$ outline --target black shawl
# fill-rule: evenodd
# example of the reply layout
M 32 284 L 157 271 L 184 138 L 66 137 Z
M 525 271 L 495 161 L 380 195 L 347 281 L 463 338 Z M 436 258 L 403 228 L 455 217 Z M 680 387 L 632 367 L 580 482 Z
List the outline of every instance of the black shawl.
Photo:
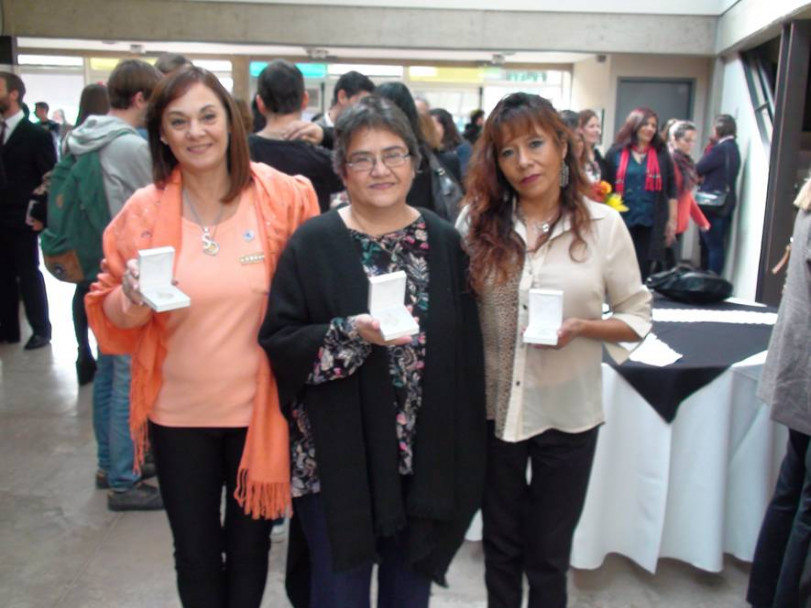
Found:
M 337 210 L 309 220 L 294 234 L 281 257 L 271 287 L 268 313 L 260 332 L 260 343 L 267 352 L 278 383 L 283 408 L 298 396 L 303 402 L 311 422 L 334 567 L 341 572 L 375 559 L 377 538 L 405 528 L 409 563 L 440 583 L 481 501 L 484 480 L 485 418 L 482 343 L 475 301 L 467 286 L 467 261 L 455 229 L 430 211 L 421 210 L 428 229 L 430 283 L 426 357 L 421 408 L 417 420 L 414 454 L 414 472 L 404 496 L 398 469 L 398 451 L 395 428 L 394 392 L 385 348 L 375 346 L 363 366 L 353 376 L 316 386 L 305 385 L 332 319 L 367 312 L 368 282 L 354 243 Z

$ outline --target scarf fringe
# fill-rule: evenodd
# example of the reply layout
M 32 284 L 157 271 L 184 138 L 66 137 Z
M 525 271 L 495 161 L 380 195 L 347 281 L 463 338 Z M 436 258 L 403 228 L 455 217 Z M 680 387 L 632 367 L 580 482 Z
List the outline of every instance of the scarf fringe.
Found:
M 242 467 L 237 474 L 237 485 L 234 496 L 238 504 L 242 507 L 246 514 L 255 519 L 275 519 L 292 515 L 291 487 L 289 482 L 260 482 L 248 480 L 248 470 Z

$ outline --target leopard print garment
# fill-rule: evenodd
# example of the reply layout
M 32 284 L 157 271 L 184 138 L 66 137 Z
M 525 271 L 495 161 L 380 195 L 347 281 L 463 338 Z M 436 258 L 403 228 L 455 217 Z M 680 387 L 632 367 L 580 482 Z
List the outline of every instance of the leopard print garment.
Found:
M 504 284 L 490 286 L 479 302 L 479 314 L 483 337 L 484 347 L 487 414 L 488 420 L 496 420 L 496 436 L 502 437 L 511 394 L 513 370 L 516 348 L 517 325 L 519 300 L 518 295 L 521 273 L 519 268 Z

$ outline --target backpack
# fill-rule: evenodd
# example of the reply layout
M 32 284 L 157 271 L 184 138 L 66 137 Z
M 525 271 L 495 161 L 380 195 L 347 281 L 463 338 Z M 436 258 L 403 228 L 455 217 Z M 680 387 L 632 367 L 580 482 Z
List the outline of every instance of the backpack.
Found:
M 100 148 L 78 156 L 66 152 L 51 172 L 48 199 L 48 226 L 42 231 L 40 240 L 45 265 L 49 272 L 59 280 L 74 283 L 94 281 L 98 274 L 103 256 L 103 232 L 111 220 L 100 161 Z M 118 136 L 130 131 L 123 130 Z

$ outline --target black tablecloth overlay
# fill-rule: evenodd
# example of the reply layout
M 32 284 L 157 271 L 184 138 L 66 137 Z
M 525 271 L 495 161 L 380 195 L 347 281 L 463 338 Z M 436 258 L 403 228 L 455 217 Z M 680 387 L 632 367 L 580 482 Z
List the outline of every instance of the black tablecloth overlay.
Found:
M 708 384 L 735 363 L 766 349 L 773 325 L 702 322 L 685 323 L 681 322 L 654 322 L 652 331 L 664 342 L 684 357 L 663 368 L 628 360 L 619 367 L 606 355 L 604 360 L 612 365 L 669 424 L 674 420 L 680 404 L 693 393 Z M 776 312 L 777 308 L 750 306 L 723 302 L 702 307 L 672 301 L 657 295 L 654 301 L 654 308 L 706 309 L 732 311 Z

